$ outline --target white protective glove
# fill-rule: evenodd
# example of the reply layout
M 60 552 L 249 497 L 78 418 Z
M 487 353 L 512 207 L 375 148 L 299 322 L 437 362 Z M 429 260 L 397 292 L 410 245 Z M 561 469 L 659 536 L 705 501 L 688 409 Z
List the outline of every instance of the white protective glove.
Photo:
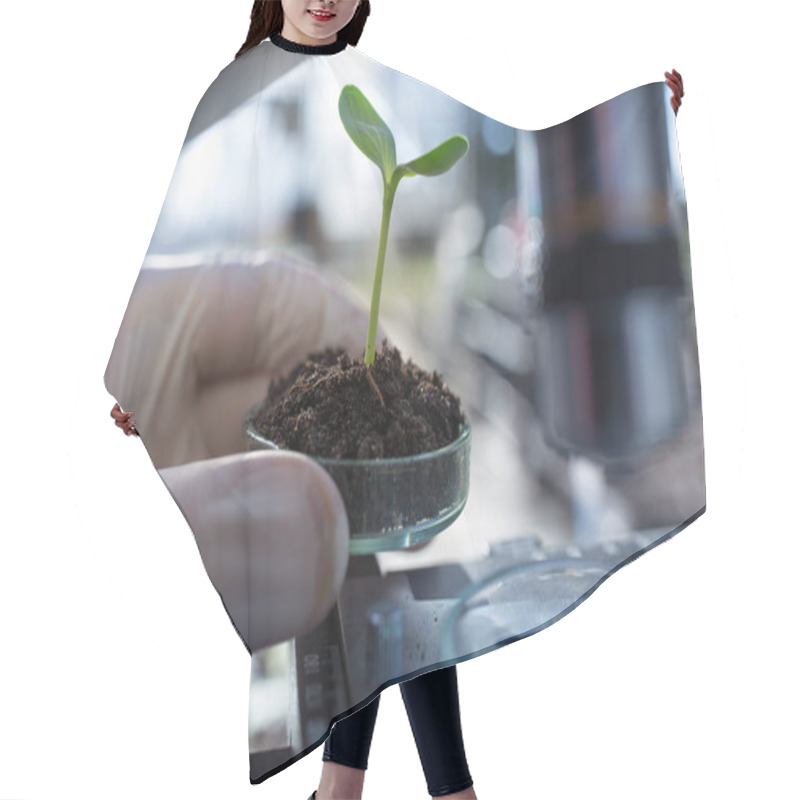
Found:
M 251 652 L 309 631 L 320 622 L 334 604 L 346 572 L 349 538 L 347 518 L 339 492 L 327 473 L 309 458 L 294 453 L 243 452 L 242 419 L 245 411 L 265 395 L 269 379 L 283 375 L 312 352 L 330 346 L 343 346 L 353 357 L 363 353 L 368 315 L 340 288 L 315 271 L 287 258 L 248 255 L 248 264 L 220 258 L 215 264 L 193 262 L 184 256 L 170 260 L 167 268 L 142 268 L 129 303 L 105 374 L 105 386 L 124 408 L 135 412 L 135 425 L 159 473 L 193 531 L 207 571 L 232 620 Z

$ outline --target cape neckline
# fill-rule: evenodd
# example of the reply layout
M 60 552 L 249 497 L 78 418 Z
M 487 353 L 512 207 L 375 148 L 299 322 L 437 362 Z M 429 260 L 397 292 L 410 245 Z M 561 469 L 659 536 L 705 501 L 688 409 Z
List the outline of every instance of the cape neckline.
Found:
M 346 48 L 348 43 L 345 39 L 338 39 L 332 43 L 324 45 L 306 45 L 297 43 L 287 39 L 279 33 L 275 33 L 270 37 L 270 41 L 275 45 L 280 48 L 290 52 L 313 55 L 329 55 L 338 53 L 342 51 Z

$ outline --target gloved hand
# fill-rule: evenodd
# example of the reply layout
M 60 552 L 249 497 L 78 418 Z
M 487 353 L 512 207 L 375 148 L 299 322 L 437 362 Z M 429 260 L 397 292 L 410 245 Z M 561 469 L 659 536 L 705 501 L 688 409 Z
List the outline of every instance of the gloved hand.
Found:
M 348 557 L 349 531 L 341 496 L 326 472 L 309 458 L 293 453 L 243 452 L 242 419 L 246 410 L 265 396 L 269 379 L 283 375 L 310 352 L 339 345 L 355 356 L 363 353 L 368 317 L 339 287 L 312 270 L 282 256 L 245 264 L 229 261 L 197 265 L 180 256 L 165 268 L 143 268 L 133 291 L 104 377 L 107 390 L 126 408 L 136 412 L 135 426 L 157 469 L 193 531 L 207 571 L 234 624 L 251 651 L 302 634 L 317 625 L 332 607 L 344 578 Z

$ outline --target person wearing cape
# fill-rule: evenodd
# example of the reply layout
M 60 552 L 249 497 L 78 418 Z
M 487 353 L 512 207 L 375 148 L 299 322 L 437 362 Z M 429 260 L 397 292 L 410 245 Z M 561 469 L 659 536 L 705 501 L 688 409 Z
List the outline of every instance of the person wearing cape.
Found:
M 336 764 L 336 729 L 373 722 L 380 690 L 401 681 L 432 796 L 474 797 L 460 739 L 455 664 L 537 632 L 573 609 L 619 568 L 685 527 L 705 510 L 702 425 L 685 203 L 673 121 L 683 90 L 679 74 L 632 90 L 541 132 L 514 129 L 369 58 L 354 48 L 370 9 L 367 0 L 255 2 L 249 39 L 205 93 L 196 109 L 106 371 L 106 386 L 117 401 L 111 416 L 126 433 L 138 435 L 191 527 L 207 572 L 252 659 L 250 725 L 251 782 L 261 782 L 317 747 L 334 729 L 324 757 Z M 336 346 L 357 360 L 363 357 L 376 247 L 387 256 L 380 333 L 448 382 L 465 412 L 459 466 L 461 498 L 417 539 L 388 529 L 362 541 L 335 467 L 296 452 L 248 449 L 242 427 L 272 385 L 317 351 Z M 393 149 L 404 170 L 386 227 L 385 176 L 349 130 L 342 103 L 354 90 L 367 104 L 370 132 Z M 469 141 L 468 150 L 445 171 L 426 171 L 421 156 L 455 135 Z M 453 723 L 441 736 L 413 723 L 413 707 Z M 260 14 L 287 8 L 285 25 L 265 31 Z M 370 731 L 363 756 L 350 765 L 360 795 Z M 439 496 L 437 485 L 416 484 L 417 494 Z M 456 764 L 457 777 L 437 770 L 440 762 Z M 384 486 L 373 499 L 378 506 L 391 503 Z M 332 796 L 323 773 L 317 800 Z M 436 749 L 456 742 L 455 756 Z

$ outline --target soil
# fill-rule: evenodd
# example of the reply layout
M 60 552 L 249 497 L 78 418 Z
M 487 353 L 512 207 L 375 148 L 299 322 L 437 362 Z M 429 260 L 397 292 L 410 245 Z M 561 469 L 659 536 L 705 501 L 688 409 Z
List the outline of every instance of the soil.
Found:
M 271 385 L 263 408 L 253 422 L 260 433 L 279 447 L 315 456 L 342 459 L 368 459 L 402 457 L 436 450 L 454 441 L 458 436 L 464 419 L 459 400 L 449 389 L 437 372 L 427 373 L 409 360 L 404 362 L 398 350 L 385 344 L 369 369 L 362 360 L 353 360 L 342 350 L 328 349 L 310 356 L 287 376 Z

